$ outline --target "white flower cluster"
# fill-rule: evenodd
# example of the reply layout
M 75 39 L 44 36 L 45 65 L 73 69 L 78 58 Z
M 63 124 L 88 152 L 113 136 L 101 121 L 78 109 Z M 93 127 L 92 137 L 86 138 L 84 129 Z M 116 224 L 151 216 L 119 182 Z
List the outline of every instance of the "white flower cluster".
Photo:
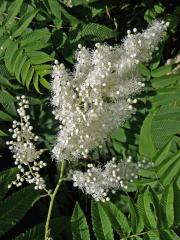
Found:
M 8 130 L 12 133 L 13 141 L 6 141 L 7 145 L 9 145 L 9 149 L 14 153 L 13 158 L 15 159 L 14 164 L 18 166 L 19 172 L 16 176 L 16 180 L 11 183 L 8 187 L 10 188 L 12 185 L 16 185 L 17 187 L 21 186 L 24 181 L 35 184 L 35 188 L 36 190 L 45 188 L 45 183 L 44 179 L 40 176 L 39 171 L 42 168 L 47 164 L 42 161 L 37 161 L 42 153 L 42 150 L 38 151 L 36 149 L 34 143 L 38 140 L 38 136 L 34 135 L 32 132 L 33 127 L 31 126 L 29 121 L 30 117 L 26 112 L 29 107 L 29 101 L 23 95 L 21 98 L 17 96 L 17 100 L 19 100 L 19 107 L 17 111 L 20 117 L 20 122 L 14 121 L 11 129 Z
M 105 168 L 96 167 L 91 164 L 88 164 L 88 168 L 87 172 L 84 173 L 80 171 L 76 171 L 72 172 L 72 178 L 74 182 L 74 186 L 77 187 L 93 197 L 96 201 L 108 201 L 111 199 L 107 196 L 110 191 L 114 194 L 119 188 L 126 189 L 127 187 L 127 182 L 133 182 L 133 180 L 138 178 L 138 173 L 139 169 L 145 167 L 149 167 L 149 164 L 145 164 L 145 162 L 139 163 L 133 163 L 131 160 L 131 156 L 129 156 L 129 158 L 125 161 L 119 161 L 116 163 L 115 158 L 114 158 L 103 167 Z
M 94 50 L 90 50 L 80 45 L 76 55 L 77 61 L 74 72 L 68 72 L 65 68 L 63 64 L 58 64 L 58 60 L 53 67 L 52 82 L 52 104 L 54 107 L 54 117 L 60 121 L 59 131 L 56 144 L 53 150 L 53 156 L 58 160 L 71 160 L 81 158 L 86 158 L 90 150 L 103 144 L 104 140 L 108 138 L 112 131 L 118 127 L 136 111 L 133 105 L 137 100 L 132 98 L 138 93 L 142 91 L 145 85 L 143 79 L 138 70 L 138 64 L 148 62 L 152 57 L 153 51 L 158 49 L 158 44 L 161 40 L 168 25 L 161 21 L 155 21 L 149 28 L 142 33 L 136 33 L 137 29 L 133 29 L 133 34 L 128 29 L 128 34 L 121 45 L 113 47 L 106 44 L 101 44 L 97 43 Z

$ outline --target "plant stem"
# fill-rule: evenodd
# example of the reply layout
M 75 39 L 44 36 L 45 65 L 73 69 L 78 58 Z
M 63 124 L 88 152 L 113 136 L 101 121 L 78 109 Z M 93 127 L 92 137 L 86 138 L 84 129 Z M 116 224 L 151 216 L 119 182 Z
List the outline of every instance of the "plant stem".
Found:
M 50 236 L 50 226 L 49 228 L 51 216 L 54 202 L 55 198 L 59 188 L 61 185 L 63 180 L 64 168 L 64 161 L 62 161 L 60 172 L 60 176 L 57 184 L 53 192 L 50 197 L 51 198 L 49 206 L 47 218 L 45 226 L 45 240 L 47 240 L 51 239 Z

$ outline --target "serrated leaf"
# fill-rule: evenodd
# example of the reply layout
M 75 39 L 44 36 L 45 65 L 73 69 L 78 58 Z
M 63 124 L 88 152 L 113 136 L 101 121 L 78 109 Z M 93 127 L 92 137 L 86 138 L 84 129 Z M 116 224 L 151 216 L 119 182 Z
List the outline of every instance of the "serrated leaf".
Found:
M 43 42 L 37 41 L 39 42 L 32 43 L 34 44 L 30 43 L 25 46 L 25 50 L 26 52 L 30 52 L 40 50 L 49 46 L 50 46 L 50 43 Z
M 15 179 L 15 177 L 18 171 L 17 168 L 11 168 L 0 172 L 0 201 L 2 201 L 2 199 L 6 196 L 4 195 L 8 192 L 9 188 L 8 190 L 8 185 L 12 183 L 11 182 Z
M 165 229 L 166 228 L 170 228 L 173 225 L 174 221 L 174 193 L 173 186 L 171 183 L 168 187 L 167 185 L 165 189 L 163 192 L 160 203 L 160 209 L 161 219 L 164 224 Z
M 15 62 L 14 65 L 15 66 L 14 69 L 15 74 L 16 78 L 19 82 L 21 81 L 20 77 L 21 71 L 23 67 L 23 65 L 26 61 L 27 57 L 25 55 L 21 55 L 23 51 L 20 51 L 18 56 L 17 57 Z
M 14 55 L 13 54 L 12 60 L 12 64 L 13 62 L 12 67 L 12 73 L 16 72 L 15 71 L 16 63 L 18 61 L 16 60 L 20 58 L 21 59 L 23 51 L 22 49 L 18 48 Z
M 159 232 L 156 230 L 150 230 L 150 232 L 149 230 L 147 234 L 148 240 L 161 240 L 160 237 Z
M 28 52 L 27 54 L 30 59 L 30 62 L 33 64 L 41 64 L 47 62 L 54 60 L 53 59 L 51 56 L 44 52 L 40 51 L 34 51 L 32 52 Z
M 174 88 L 167 88 L 159 89 L 157 93 L 158 94 L 149 98 L 149 99 L 153 106 L 153 107 L 157 107 L 157 106 L 170 104 L 174 103 L 174 104 L 179 101 L 180 101 L 180 96 L 179 91 L 180 93 L 180 88 L 176 87 Z
M 160 77 L 166 75 L 166 74 L 171 72 L 172 70 L 172 64 L 168 64 L 170 65 L 165 65 L 156 69 L 151 72 L 151 76 L 154 77 Z
M 179 215 L 180 209 L 180 203 L 179 205 L 180 201 L 180 186 L 177 182 L 179 181 L 175 181 L 174 186 L 174 197 L 175 201 L 174 202 L 174 225 L 178 225 L 180 222 L 180 213 Z
M 19 12 L 22 4 L 23 2 L 23 0 L 16 0 L 14 1 L 13 1 L 8 9 L 8 16 L 5 21 L 5 26 L 9 27 L 8 28 L 10 27 L 12 22 L 15 18 Z
M 44 78 L 40 78 L 40 80 L 39 80 L 42 86 L 43 85 L 46 89 L 51 90 L 51 86 L 49 82 Z
M 145 119 L 141 128 L 140 136 L 139 147 L 139 152 L 143 157 L 147 157 L 147 159 L 152 158 L 153 155 L 155 150 L 151 134 L 151 129 L 152 121 L 156 112 L 157 111 L 153 111 L 148 114 L 148 115 Z
M 116 32 L 113 30 L 103 25 L 98 24 L 94 23 L 90 23 L 83 25 L 83 27 L 81 33 L 82 38 L 84 38 L 93 41 L 101 41 L 112 38 L 116 37 Z
M 32 68 L 29 68 L 26 78 L 25 82 L 26 84 L 27 89 L 29 89 L 29 86 L 31 82 L 34 72 L 34 68 L 30 67 Z
M 38 93 L 41 93 L 39 89 L 39 77 L 36 71 L 33 78 L 33 83 L 35 88 Z
M 19 22 L 17 28 L 13 33 L 13 36 L 16 37 L 22 34 L 23 31 L 26 30 L 27 26 L 28 27 L 32 20 L 34 18 L 38 11 L 37 10 L 33 10 L 29 12 L 22 17 Z
M 58 1 L 56 0 L 50 1 L 52 0 L 48 0 L 48 2 L 51 12 L 59 21 L 60 23 L 62 20 L 62 18 L 60 9 L 61 7 Z
M 157 165 L 161 164 L 163 160 L 167 158 L 168 154 L 169 154 L 172 143 L 172 141 L 169 141 L 164 147 L 157 152 L 153 158 L 153 163 L 154 161 L 156 165 Z
M 26 49 L 29 45 L 34 45 L 32 44 L 39 42 L 43 44 L 48 42 L 46 41 L 50 40 L 49 39 L 51 35 L 50 34 L 49 30 L 45 28 L 41 28 L 43 29 L 38 29 L 33 31 L 33 32 L 28 33 L 22 37 L 21 38 L 20 42 L 21 46 L 22 47 Z
M 13 56 L 16 52 L 18 49 L 18 43 L 16 42 L 11 41 L 11 43 L 9 44 L 5 53 L 5 55 L 4 59 L 6 67 L 11 74 L 13 74 L 12 70 L 13 66 L 13 61 L 12 63 Z
M 2 102 L 2 104 L 3 106 L 6 111 L 7 112 L 11 114 L 12 115 L 17 117 L 17 115 L 16 108 L 14 102 L 10 101 L 12 102 Z
M 157 110 L 152 122 L 152 136 L 154 144 L 157 149 L 160 149 L 172 139 L 174 135 L 179 133 L 180 131 L 180 107 L 176 106 L 172 106 L 167 105 L 163 106 Z
M 4 137 L 8 136 L 4 131 L 0 130 L 0 137 Z
M 41 223 L 28 230 L 24 233 L 21 233 L 17 238 L 16 236 L 15 240 L 37 240 L 44 239 L 44 235 L 45 223 Z M 55 218 L 50 221 L 51 236 L 54 238 L 58 239 L 60 237 L 60 233 L 68 226 L 69 218 L 67 217 L 57 217 L 59 218 Z
M 93 228 L 95 235 L 97 239 L 98 240 L 112 240 L 114 239 L 113 235 L 113 231 L 111 225 L 111 224 L 103 208 L 100 203 L 93 201 L 91 203 L 91 210 L 92 220 Z
M 180 74 L 172 74 L 174 75 L 169 75 L 156 78 L 153 78 L 151 81 L 152 86 L 157 89 L 166 87 L 167 86 L 171 85 L 179 81 L 180 81 Z
M 180 152 L 178 152 L 173 155 L 167 158 L 163 161 L 161 163 L 157 168 L 157 172 L 158 176 L 162 176 L 166 171 L 170 169 L 173 164 L 178 160 L 179 160 L 180 154 Z
M 131 227 L 133 230 L 131 231 L 135 233 L 139 233 L 143 230 L 144 226 L 144 223 L 142 218 L 138 211 L 137 207 L 136 205 L 130 197 L 128 197 L 128 201 L 130 210 L 131 220 Z
M 32 206 L 33 201 L 36 199 L 39 194 L 40 193 L 36 191 L 31 187 L 26 187 L 14 193 L 10 196 L 8 197 L 2 202 L 0 204 L 1 213 L 0 218 L 0 236 L 1 236 L 12 228 L 24 217 L 27 212 Z
M 0 74 L 0 85 L 2 86 L 6 86 L 9 87 L 7 86 L 12 87 L 12 85 L 7 78 Z
M 22 67 L 21 73 L 21 77 L 23 85 L 25 84 L 26 80 L 26 78 L 28 74 L 30 67 L 30 61 L 29 60 L 25 62 Z
M 59 4 L 59 11 L 60 11 L 63 16 L 64 14 L 64 16 L 73 27 L 76 26 L 78 26 L 76 25 L 82 23 L 82 21 L 70 14 L 62 5 L 63 4 Z
M 149 79 L 151 74 L 149 69 L 144 65 L 143 64 L 139 64 L 138 67 L 139 71 L 141 74 Z
M 11 94 L 6 91 L 1 91 L 0 96 L 0 103 L 3 103 L 1 104 L 6 103 L 10 103 L 16 101 L 16 100 Z
M 157 226 L 157 221 L 156 217 L 155 206 L 152 212 L 152 206 L 154 206 L 152 199 L 151 193 L 147 190 L 145 192 L 139 195 L 138 200 L 138 210 L 144 221 L 145 225 L 149 228 L 154 228 L 154 230 Z
M 0 39 L 0 47 L 1 45 L 0 50 L 0 57 L 4 55 L 4 53 L 11 42 L 11 40 L 9 36 L 4 35 L 4 37 L 3 35 Z
M 172 230 L 163 230 L 161 233 L 161 239 L 164 240 L 180 240 L 180 239 L 176 233 Z
M 89 240 L 90 238 L 89 230 L 85 216 L 78 203 L 76 203 L 71 219 L 71 228 L 74 240 Z
M 120 236 L 128 237 L 131 231 L 131 229 L 127 220 L 126 216 L 122 213 L 120 209 L 116 207 L 117 206 L 110 202 L 102 205 L 107 215 L 108 216 L 112 226 L 114 229 L 119 235 Z
M 178 176 L 180 172 L 180 160 L 179 162 L 180 156 L 178 160 L 177 160 L 172 164 L 170 169 L 166 170 L 166 172 L 162 175 L 161 180 L 162 184 L 165 186 L 171 183 L 174 179 L 174 177 L 175 179 L 177 175 Z
M 13 119 L 10 115 L 0 110 L 0 119 L 1 119 L 5 121 L 12 121 Z

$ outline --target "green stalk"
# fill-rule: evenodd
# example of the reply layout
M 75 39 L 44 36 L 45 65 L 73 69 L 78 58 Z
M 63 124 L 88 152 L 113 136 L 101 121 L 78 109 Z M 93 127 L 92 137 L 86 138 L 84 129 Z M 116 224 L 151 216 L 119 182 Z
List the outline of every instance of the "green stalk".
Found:
M 50 236 L 50 226 L 49 228 L 51 216 L 54 202 L 55 198 L 59 188 L 61 185 L 63 181 L 64 167 L 64 161 L 62 161 L 60 172 L 60 176 L 57 184 L 53 192 L 50 197 L 51 198 L 49 206 L 47 218 L 45 226 L 45 240 L 49 240 L 51 239 Z

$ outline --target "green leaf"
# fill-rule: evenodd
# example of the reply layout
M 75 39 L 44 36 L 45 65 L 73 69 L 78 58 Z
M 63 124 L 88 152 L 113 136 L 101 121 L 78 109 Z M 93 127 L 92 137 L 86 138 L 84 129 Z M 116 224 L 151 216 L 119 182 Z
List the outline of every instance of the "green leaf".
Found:
M 161 164 L 164 159 L 166 159 L 166 158 L 168 155 L 169 154 L 172 143 L 172 141 L 169 141 L 166 145 L 157 152 L 153 158 L 154 161 L 156 165 L 157 165 Z
M 93 201 L 91 203 L 91 210 L 92 220 L 93 228 L 95 235 L 97 239 L 98 240 L 113 240 L 113 232 L 110 221 L 109 221 L 108 217 L 105 212 L 101 204 L 102 203 L 100 203 Z
M 176 180 L 174 183 L 174 200 L 175 198 L 174 205 L 174 225 L 178 225 L 180 222 L 180 213 L 179 215 L 180 209 L 180 203 L 179 205 L 180 201 L 180 184 L 179 186 Z
M 0 110 L 0 119 L 1 119 L 5 121 L 12 121 L 13 119 L 10 115 Z
M 87 223 L 85 216 L 78 203 L 76 203 L 73 213 L 72 217 L 71 218 L 71 228 L 74 240 L 86 240 L 90 239 L 89 229 Z
M 174 162 L 171 166 L 169 170 L 168 168 L 167 170 L 164 174 L 163 176 L 162 174 L 161 181 L 164 186 L 165 186 L 171 183 L 174 179 L 174 177 L 175 179 L 177 175 L 178 176 L 180 172 L 180 162 L 179 160 L 180 158 Z
M 0 130 L 0 137 L 4 137 L 8 136 L 4 131 Z
M 156 113 L 156 111 L 151 111 L 145 119 L 141 128 L 140 135 L 139 148 L 139 152 L 143 157 L 152 158 L 153 155 L 155 150 L 151 134 L 151 127 L 153 118 Z
M 17 63 L 16 62 L 20 59 L 21 61 L 23 50 L 21 49 L 19 47 L 13 56 L 12 59 L 12 64 L 13 62 L 12 67 L 12 73 L 14 73 L 17 66 Z
M 20 41 L 21 47 L 25 48 L 29 46 L 38 43 L 36 42 L 41 43 L 43 44 L 48 42 L 46 41 L 50 40 L 49 39 L 51 35 L 48 29 L 46 28 L 41 28 L 43 29 L 39 29 L 32 31 L 34 32 L 27 33 L 27 34 L 22 36 Z
M 14 102 L 10 101 L 12 102 L 2 102 L 2 104 L 7 113 L 8 113 L 16 117 L 17 117 L 16 107 L 15 106 Z
M 112 226 L 117 233 L 121 236 L 128 237 L 131 231 L 131 229 L 127 220 L 126 216 L 122 213 L 120 209 L 116 207 L 117 206 L 112 203 L 109 202 L 102 205 L 107 215 L 108 216 Z
M 12 85 L 7 78 L 0 74 L 0 84 L 1 86 L 14 87 Z
M 17 100 L 11 95 L 11 94 L 6 91 L 1 91 L 0 96 L 0 103 L 3 103 L 1 104 L 6 103 L 11 103 Z
M 163 230 L 163 232 L 161 232 L 161 239 L 164 240 L 180 240 L 180 239 L 176 233 L 172 230 Z
M 152 121 L 152 127 L 151 125 L 152 131 L 152 137 L 154 144 L 157 149 L 160 149 L 172 139 L 174 135 L 179 133 L 180 131 L 180 107 L 171 105 L 163 106 L 157 110 L 155 115 Z
M 4 53 L 9 45 L 12 41 L 9 36 L 5 36 L 7 35 L 3 36 L 0 38 L 0 47 L 1 45 L 0 50 L 0 57 L 3 56 Z
M 13 69 L 13 65 L 14 63 L 12 61 L 14 55 L 18 49 L 18 43 L 16 42 L 11 41 L 11 43 L 9 44 L 5 53 L 5 55 L 4 59 L 6 67 L 11 74 L 13 74 L 12 69 Z
M 164 224 L 165 229 L 166 228 L 170 228 L 173 225 L 174 221 L 174 197 L 173 184 L 170 184 L 168 187 L 167 185 L 162 195 L 160 203 L 160 209 L 161 219 Z
M 33 64 L 41 64 L 47 62 L 54 60 L 53 59 L 51 56 L 44 52 L 40 51 L 34 51 L 32 52 L 28 52 L 27 54 L 30 59 L 30 62 Z
M 15 68 L 14 70 L 15 74 L 17 80 L 19 81 L 21 80 L 20 77 L 21 71 L 25 62 L 26 62 L 27 58 L 25 55 L 21 55 L 22 53 L 22 51 L 20 51 L 18 56 L 17 56 L 16 60 L 14 64 Z
M 37 240 L 44 239 L 44 235 L 45 223 L 41 223 L 28 230 L 24 233 L 21 233 L 17 238 L 16 236 L 15 240 Z M 69 218 L 67 217 L 57 217 L 59 218 L 55 218 L 50 221 L 51 236 L 55 239 L 61 238 L 60 237 L 60 235 L 63 231 L 69 224 Z
M 40 78 L 40 80 L 39 80 L 42 86 L 43 85 L 46 89 L 51 90 L 51 86 L 49 82 L 44 78 Z
M 113 30 L 103 25 L 98 24 L 94 23 L 90 23 L 83 25 L 83 27 L 81 33 L 82 38 L 84 38 L 93 41 L 102 41 L 108 39 L 117 37 L 116 36 L 116 32 Z
M 28 76 L 28 74 L 30 67 L 30 61 L 29 60 L 25 62 L 22 67 L 21 73 L 21 77 L 23 85 L 25 84 L 27 76 Z
M 51 12 L 59 21 L 60 22 L 62 21 L 61 10 L 60 12 L 61 7 L 58 1 L 56 0 L 50 1 L 52 0 L 48 0 L 48 2 Z
M 14 31 L 13 36 L 14 37 L 16 37 L 22 34 L 23 31 L 26 30 L 27 26 L 28 27 L 32 20 L 34 18 L 38 11 L 37 10 L 33 10 L 29 12 L 23 16 L 19 22 L 16 30 Z
M 15 179 L 15 177 L 18 171 L 17 168 L 11 168 L 0 172 L 0 201 L 4 198 L 6 193 L 7 193 L 9 189 L 8 190 L 8 185 L 12 183 L 11 182 Z
M 139 71 L 141 74 L 149 79 L 151 75 L 150 71 L 145 65 L 141 64 L 139 64 L 138 67 Z
M 23 2 L 23 0 L 16 0 L 14 1 L 13 1 L 8 9 L 8 16 L 5 21 L 5 26 L 7 26 L 7 27 L 11 26 L 12 22 L 15 18 L 19 12 L 22 4 Z
M 151 76 L 154 77 L 160 77 L 165 75 L 166 74 L 171 72 L 172 70 L 172 64 L 168 64 L 170 65 L 165 65 L 156 69 L 151 72 Z
M 29 68 L 26 78 L 25 82 L 26 80 L 26 86 L 28 90 L 29 88 L 29 86 L 33 76 L 34 72 L 34 68 L 30 67 L 32 68 Z
M 151 194 L 147 189 L 145 192 L 139 195 L 138 200 L 138 210 L 144 221 L 145 225 L 149 228 L 154 228 L 154 230 L 157 226 L 157 222 L 155 208 Z M 152 207 L 153 205 L 153 209 Z
M 180 79 L 180 74 L 172 74 L 174 75 L 169 75 L 156 78 L 153 78 L 151 81 L 152 86 L 157 89 L 165 87 L 173 84 L 179 81 Z
M 172 88 L 167 88 L 159 89 L 157 95 L 153 96 L 149 98 L 150 101 L 153 105 L 153 107 L 158 107 L 156 106 L 171 104 L 176 104 L 179 100 L 180 102 L 180 96 L 179 91 L 180 93 L 180 88 L 176 87 Z
M 30 43 L 29 44 L 25 46 L 25 50 L 26 52 L 30 52 L 40 50 L 47 47 L 51 45 L 50 43 L 43 42 L 37 41 L 39 42 L 32 43 L 34 44 Z
M 33 83 L 35 88 L 38 93 L 41 93 L 39 89 L 39 85 L 37 84 L 39 84 L 38 79 L 39 81 L 39 77 L 36 71 L 33 78 Z
M 128 197 L 128 201 L 130 210 L 131 222 L 131 226 L 133 233 L 140 233 L 143 229 L 144 228 L 144 224 L 142 218 L 139 213 L 137 209 L 137 207 L 133 201 L 130 197 Z
M 167 158 L 163 161 L 161 163 L 158 167 L 157 169 L 157 173 L 160 177 L 161 176 L 168 170 L 169 171 L 172 167 L 173 164 L 178 160 L 179 160 L 180 154 L 180 152 L 178 152 L 173 155 Z
M 70 14 L 69 13 L 60 3 L 59 6 L 59 10 L 62 14 L 68 21 L 72 26 L 76 26 L 81 23 L 82 23 L 82 21 L 75 17 Z
M 10 196 L 8 197 L 2 202 L 0 204 L 1 213 L 0 218 L 0 236 L 1 236 L 15 226 L 25 215 L 30 208 L 31 208 L 32 204 L 39 194 L 37 191 L 36 191 L 31 187 L 26 187 L 14 193 Z
M 147 234 L 148 240 L 161 240 L 160 237 L 159 232 L 156 230 L 150 230 L 150 232 L 149 230 Z

